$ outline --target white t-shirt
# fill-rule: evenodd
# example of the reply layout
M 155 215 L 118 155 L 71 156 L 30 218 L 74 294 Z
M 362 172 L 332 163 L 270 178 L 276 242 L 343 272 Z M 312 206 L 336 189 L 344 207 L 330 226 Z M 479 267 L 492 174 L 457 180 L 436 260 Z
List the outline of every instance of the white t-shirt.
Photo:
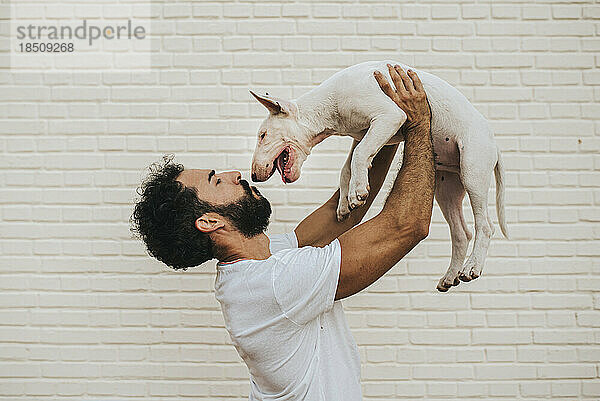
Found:
M 269 236 L 272 256 L 265 260 L 242 260 L 228 264 L 218 263 L 215 283 L 216 297 L 220 303 L 226 326 L 235 347 L 249 369 L 251 390 L 249 401 L 275 400 L 280 401 L 362 401 L 360 382 L 360 360 L 357 346 L 348 327 L 340 301 L 334 301 L 339 275 L 341 259 L 341 247 L 337 239 L 323 248 L 309 247 L 298 248 L 296 237 L 293 233 Z

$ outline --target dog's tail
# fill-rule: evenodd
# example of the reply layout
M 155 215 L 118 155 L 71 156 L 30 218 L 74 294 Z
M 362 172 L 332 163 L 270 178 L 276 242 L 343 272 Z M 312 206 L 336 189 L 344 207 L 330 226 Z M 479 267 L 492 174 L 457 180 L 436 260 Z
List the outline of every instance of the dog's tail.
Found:
M 499 223 L 502 233 L 508 240 L 509 236 L 508 229 L 506 224 L 505 209 L 504 201 L 505 185 L 505 172 L 501 154 L 499 149 L 497 149 L 497 163 L 494 169 L 496 185 L 496 209 Z

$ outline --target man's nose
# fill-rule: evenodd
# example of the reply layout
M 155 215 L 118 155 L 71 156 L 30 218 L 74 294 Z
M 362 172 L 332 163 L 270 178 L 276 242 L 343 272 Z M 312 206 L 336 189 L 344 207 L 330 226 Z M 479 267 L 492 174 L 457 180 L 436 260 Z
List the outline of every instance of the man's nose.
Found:
M 241 173 L 238 171 L 229 171 L 231 172 L 226 172 L 222 174 L 224 176 L 230 179 L 233 183 L 238 184 L 241 179 Z

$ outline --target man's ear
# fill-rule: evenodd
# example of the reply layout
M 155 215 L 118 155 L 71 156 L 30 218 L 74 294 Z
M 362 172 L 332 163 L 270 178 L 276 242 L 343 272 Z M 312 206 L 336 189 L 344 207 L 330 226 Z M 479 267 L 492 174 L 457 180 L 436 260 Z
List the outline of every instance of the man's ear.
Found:
M 278 98 L 267 95 L 259 95 L 250 90 L 249 92 L 262 104 L 268 109 L 271 114 L 276 115 L 280 114 L 295 115 L 297 110 L 296 105 L 292 102 Z
M 225 225 L 223 218 L 219 215 L 215 213 L 205 213 L 199 218 L 195 221 L 195 225 L 198 230 L 204 233 L 209 234 L 219 229 L 224 227 Z

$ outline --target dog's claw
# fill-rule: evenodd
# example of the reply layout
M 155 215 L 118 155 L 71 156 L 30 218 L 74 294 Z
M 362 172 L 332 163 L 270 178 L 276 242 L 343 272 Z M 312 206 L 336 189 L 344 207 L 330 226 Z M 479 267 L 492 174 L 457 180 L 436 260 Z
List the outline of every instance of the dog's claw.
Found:
M 468 282 L 479 278 L 481 274 L 481 270 L 478 268 L 479 264 L 471 260 L 467 260 L 467 261 L 463 266 L 461 270 L 458 275 L 458 276 L 461 281 Z
M 350 202 L 349 204 L 349 208 L 351 211 L 355 209 L 361 205 L 358 202 L 354 203 L 356 202 Z
M 460 281 L 458 276 L 459 272 L 453 270 L 449 270 L 439 281 L 437 286 L 437 290 L 441 292 L 447 292 L 451 287 L 459 285 Z
M 348 202 L 350 210 L 352 210 L 364 204 L 369 194 L 369 187 L 368 180 L 366 184 L 357 184 L 357 182 L 351 180 L 349 187 L 348 196 Z
M 348 211 L 344 213 L 345 212 L 340 212 L 340 210 L 339 209 L 336 213 L 337 221 L 340 222 L 344 221 L 349 215 L 350 211 L 348 209 Z

